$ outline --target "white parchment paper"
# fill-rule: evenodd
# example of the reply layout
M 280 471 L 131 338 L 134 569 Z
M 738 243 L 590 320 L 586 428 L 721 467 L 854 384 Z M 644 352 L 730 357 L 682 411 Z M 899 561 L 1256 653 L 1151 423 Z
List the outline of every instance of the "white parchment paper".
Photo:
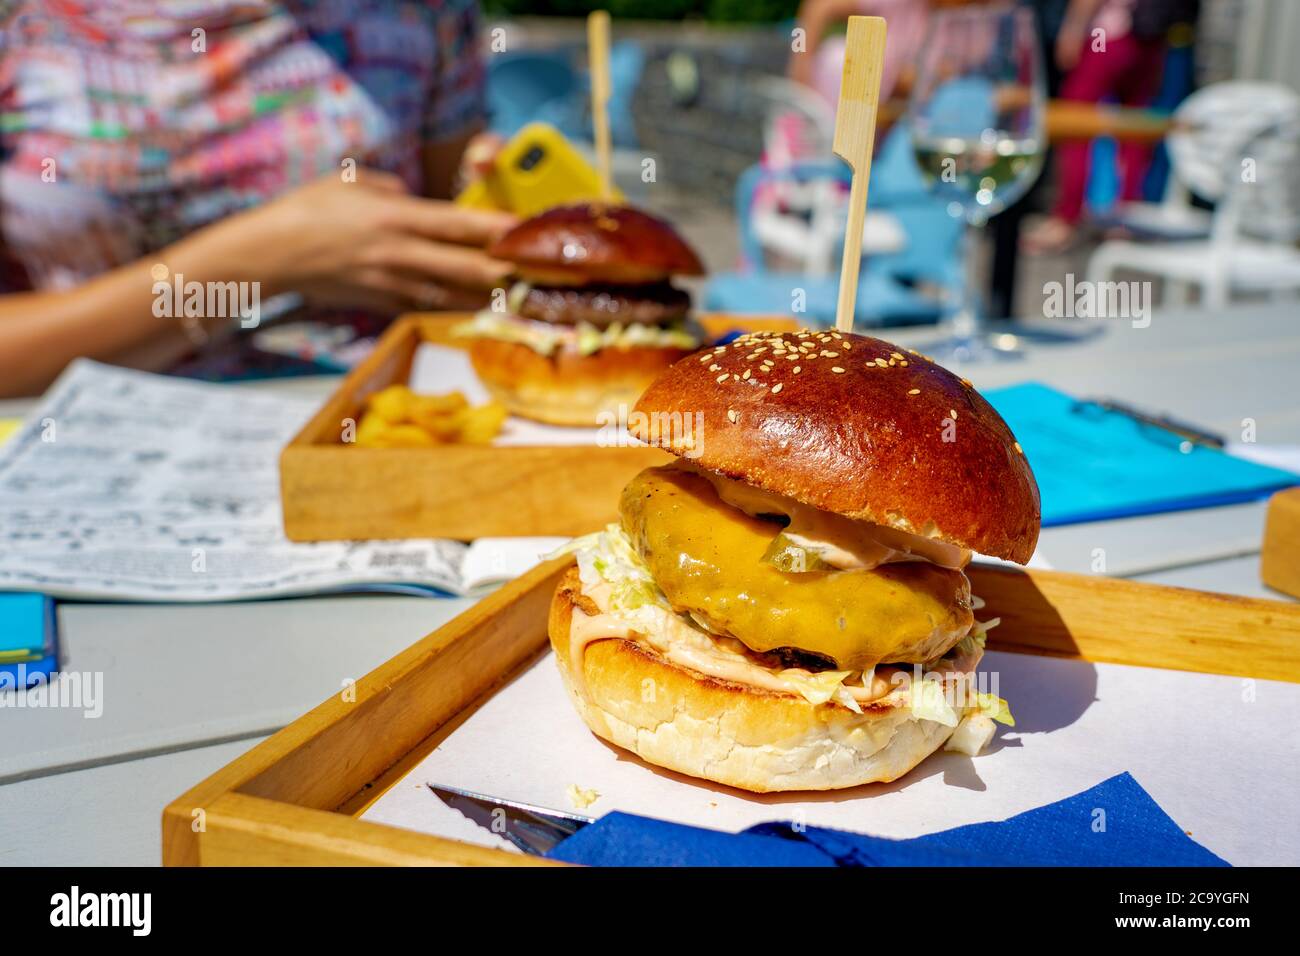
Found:
M 903 839 L 974 822 L 998 820 L 1078 793 L 1120 772 L 1129 771 L 1171 817 L 1203 845 L 1235 865 L 1300 865 L 1300 824 L 1295 795 L 1300 789 L 1300 760 L 1292 723 L 1300 707 L 1300 685 L 990 652 L 981 670 L 998 674 L 1000 691 L 1010 702 L 1018 726 L 1001 729 L 987 752 L 976 759 L 940 752 L 897 782 L 822 794 L 754 795 L 711 785 L 653 767 L 593 736 L 573 711 L 549 654 L 481 706 L 421 763 L 366 810 L 364 819 L 509 850 L 508 844 L 443 805 L 424 785 L 430 780 L 571 812 L 565 790 L 571 783 L 600 792 L 600 798 L 582 813 L 597 816 L 614 809 L 730 831 L 777 818 Z

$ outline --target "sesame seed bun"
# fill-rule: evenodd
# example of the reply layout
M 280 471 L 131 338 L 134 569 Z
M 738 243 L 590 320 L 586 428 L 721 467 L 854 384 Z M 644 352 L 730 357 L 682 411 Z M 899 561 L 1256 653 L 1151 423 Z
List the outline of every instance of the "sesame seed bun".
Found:
M 660 281 L 672 275 L 703 275 L 704 269 L 697 255 L 669 223 L 632 207 L 593 203 L 555 207 L 514 226 L 487 250 L 492 257 L 518 264 L 520 275 L 548 284 L 573 285 L 591 281 L 634 283 Z
M 620 405 L 630 408 L 650 382 L 689 351 L 683 348 L 656 346 L 607 347 L 585 356 L 574 349 L 562 348 L 546 356 L 523 344 L 485 337 L 473 339 L 467 348 L 475 373 L 495 400 L 502 402 L 512 414 L 550 424 L 594 427 L 601 424 L 601 413 L 617 413 Z
M 755 333 L 680 360 L 642 394 L 631 423 L 634 436 L 680 455 L 689 449 L 697 466 L 830 512 L 933 538 L 970 550 L 1025 563 L 1034 551 L 1040 527 L 1040 495 L 1030 467 L 1004 420 L 967 382 L 920 355 L 875 338 L 840 332 Z M 701 434 L 683 436 L 677 428 L 651 434 L 658 413 L 703 414 Z
M 585 645 L 579 678 L 570 657 L 572 622 L 576 607 L 585 602 L 576 567 L 561 580 L 550 609 L 548 631 L 562 679 L 580 717 L 596 735 L 635 754 L 650 763 L 696 777 L 755 792 L 837 789 L 897 779 L 938 749 L 952 735 L 953 727 L 914 716 L 909 706 L 895 703 L 865 704 L 861 715 L 833 701 L 815 706 L 801 697 L 710 677 L 672 663 L 644 645 L 614 635 Z

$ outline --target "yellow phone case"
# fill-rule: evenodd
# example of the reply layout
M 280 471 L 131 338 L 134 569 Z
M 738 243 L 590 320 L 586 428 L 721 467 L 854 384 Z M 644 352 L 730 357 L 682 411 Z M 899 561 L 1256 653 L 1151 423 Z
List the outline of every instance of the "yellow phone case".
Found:
M 523 127 L 503 148 L 496 158 L 491 172 L 485 177 L 472 183 L 456 197 L 456 204 L 471 208 L 504 210 L 527 218 L 554 206 L 601 198 L 601 186 L 599 174 L 559 131 L 548 124 L 536 122 Z M 622 194 L 614 189 L 612 199 L 622 201 Z

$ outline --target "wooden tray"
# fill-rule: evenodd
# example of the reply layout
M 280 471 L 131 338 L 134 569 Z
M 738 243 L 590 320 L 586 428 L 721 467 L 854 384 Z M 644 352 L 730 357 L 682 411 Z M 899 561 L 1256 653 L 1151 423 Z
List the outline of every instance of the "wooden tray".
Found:
M 364 807 L 397 782 L 494 691 L 547 648 L 547 610 L 558 579 L 571 559 L 557 559 L 535 568 L 362 678 L 352 689 L 352 700 L 336 695 L 181 796 L 163 812 L 163 862 L 168 865 L 347 865 L 351 864 L 532 865 L 546 861 L 357 819 Z M 1300 606 L 1058 572 L 971 568 L 972 589 L 988 602 L 983 614 L 1003 619 L 988 643 L 992 650 L 1300 682 Z
M 462 342 L 451 335 L 451 327 L 471 317 L 462 313 L 402 316 L 385 332 L 371 355 L 353 370 L 280 455 L 282 509 L 286 536 L 296 541 L 435 537 L 461 539 L 498 536 L 572 536 L 595 530 L 614 519 L 620 489 L 641 469 L 670 460 L 666 452 L 646 447 L 546 446 L 493 447 L 450 445 L 427 449 L 386 449 L 353 447 L 341 441 L 344 420 L 358 421 L 368 396 L 394 383 L 406 383 L 417 346 L 424 341 L 461 348 Z M 733 329 L 793 330 L 797 325 L 791 318 L 707 315 L 697 317 L 711 337 Z

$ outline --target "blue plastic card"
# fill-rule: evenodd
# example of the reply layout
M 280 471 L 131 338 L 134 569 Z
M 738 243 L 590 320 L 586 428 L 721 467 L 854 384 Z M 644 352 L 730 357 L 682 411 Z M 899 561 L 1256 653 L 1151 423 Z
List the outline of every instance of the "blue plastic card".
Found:
M 49 642 L 54 626 L 53 601 L 41 593 L 0 592 L 0 664 L 38 660 L 48 654 Z
M 37 682 L 50 680 L 58 665 L 57 622 L 54 600 L 44 594 L 0 592 L 0 693 L 28 687 Z

